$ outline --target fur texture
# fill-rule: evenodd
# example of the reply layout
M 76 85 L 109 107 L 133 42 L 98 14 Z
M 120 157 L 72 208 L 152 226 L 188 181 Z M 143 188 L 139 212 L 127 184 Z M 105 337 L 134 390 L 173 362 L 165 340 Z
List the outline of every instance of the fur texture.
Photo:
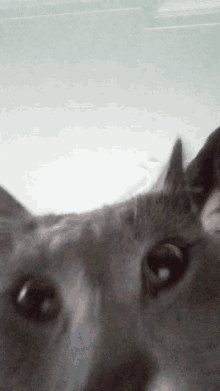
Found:
M 184 172 L 182 160 L 182 142 L 177 140 L 167 167 L 152 190 L 127 202 L 100 210 L 91 214 L 35 217 L 28 211 L 5 190 L 0 187 L 0 259 L 1 265 L 0 288 L 0 391 L 160 391 L 163 385 L 170 391 L 218 390 L 220 382 L 219 370 L 220 350 L 220 214 L 220 158 L 220 127 L 208 139 L 205 145 Z

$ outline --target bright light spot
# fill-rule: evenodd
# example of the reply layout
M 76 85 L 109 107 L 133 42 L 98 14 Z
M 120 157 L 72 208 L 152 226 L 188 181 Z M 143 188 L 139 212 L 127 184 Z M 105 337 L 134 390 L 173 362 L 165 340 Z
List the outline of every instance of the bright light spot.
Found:
M 173 382 L 169 379 L 163 376 L 159 378 L 158 378 L 156 382 L 154 383 L 152 389 L 151 387 L 150 391 L 177 391 L 176 387 L 175 387 Z

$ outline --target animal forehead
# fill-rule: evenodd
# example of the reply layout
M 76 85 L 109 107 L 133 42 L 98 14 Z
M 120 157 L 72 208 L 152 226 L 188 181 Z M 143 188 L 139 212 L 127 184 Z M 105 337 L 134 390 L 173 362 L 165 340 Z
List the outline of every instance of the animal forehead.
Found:
M 65 217 L 57 223 L 50 229 L 54 229 L 60 225 L 60 231 L 68 236 L 67 237 L 76 241 L 78 240 L 85 239 L 85 237 L 89 235 L 98 241 L 104 237 L 102 236 L 110 232 L 114 232 L 115 233 L 121 231 L 127 226 L 132 226 L 134 222 L 134 207 L 133 202 L 129 202 L 111 207 L 105 207 L 99 210 L 89 213 L 82 215 L 70 215 Z
M 122 216 L 111 209 L 106 208 L 103 210 L 91 214 L 79 216 L 74 215 L 36 217 L 22 222 L 19 227 L 19 231 L 12 233 L 13 248 L 7 249 L 7 256 L 1 258 L 1 264 L 4 270 L 2 277 L 2 289 L 5 290 L 10 282 L 23 274 L 32 275 L 45 275 L 52 276 L 59 281 L 69 280 L 80 272 L 87 273 L 89 282 L 95 285 L 99 284 L 98 276 L 102 276 L 106 282 L 108 278 L 108 262 L 104 260 L 110 257 L 109 252 L 120 253 L 120 251 L 129 251 L 130 240 L 122 244 L 121 238 L 128 235 L 125 228 L 125 235 L 121 229 L 123 222 Z M 110 235 L 113 240 L 108 239 Z M 8 260 L 10 255 L 10 263 Z
M 188 209 L 188 202 L 184 193 L 173 196 L 163 193 L 151 194 L 140 196 L 132 200 L 113 207 L 106 207 L 94 212 L 81 215 L 69 214 L 71 215 L 50 215 L 36 218 L 26 223 L 27 231 L 35 230 L 38 244 L 42 246 L 43 242 L 51 253 L 61 250 L 68 244 L 82 244 L 83 248 L 85 243 L 93 245 L 107 241 L 109 236 L 120 237 L 128 237 L 134 240 L 140 238 L 156 225 L 155 229 L 164 225 L 174 227 L 176 219 L 179 226 L 181 218 L 183 223 L 188 224 L 188 219 L 196 219 Z
M 161 221 L 163 218 L 167 218 L 167 215 L 177 215 L 178 210 L 178 216 L 183 215 L 184 217 L 189 210 L 185 210 L 183 203 L 184 198 L 181 193 L 177 195 L 172 195 L 161 192 L 162 193 L 153 193 L 153 192 L 143 196 L 142 195 L 137 198 L 136 207 L 136 222 L 137 224 L 145 222 L 148 224 L 154 221 L 157 222 Z
M 170 237 L 186 237 L 186 240 L 190 242 L 194 240 L 197 236 L 201 234 L 201 229 L 199 220 L 199 216 L 191 207 L 190 201 L 188 196 L 188 192 L 180 191 L 175 194 L 171 194 L 163 192 L 157 193 L 150 193 L 144 196 L 139 196 L 136 203 L 135 232 L 135 239 L 141 242 L 149 241 L 158 242 Z
M 109 231 L 112 233 L 121 230 L 124 220 L 122 215 L 124 209 L 127 210 L 127 205 L 126 207 L 114 208 L 107 207 L 95 212 L 82 215 L 70 214 L 72 215 L 55 215 L 39 216 L 20 222 L 21 223 L 9 221 L 8 228 L 20 248 L 28 252 L 31 252 L 31 247 L 35 253 L 41 251 L 46 251 L 52 255 L 66 246 L 66 244 L 75 244 L 88 241 L 98 242 Z M 4 228 L 8 224 L 4 224 Z

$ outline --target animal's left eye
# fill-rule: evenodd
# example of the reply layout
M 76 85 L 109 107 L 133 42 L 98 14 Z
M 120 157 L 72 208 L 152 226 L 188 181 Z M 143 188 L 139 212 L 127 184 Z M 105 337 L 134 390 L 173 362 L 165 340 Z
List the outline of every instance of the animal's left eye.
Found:
M 188 264 L 188 257 L 186 249 L 182 247 L 167 242 L 165 243 L 157 244 L 147 255 L 143 260 L 143 271 L 147 287 L 151 294 L 155 296 L 162 290 L 170 287 L 178 282 L 182 276 Z

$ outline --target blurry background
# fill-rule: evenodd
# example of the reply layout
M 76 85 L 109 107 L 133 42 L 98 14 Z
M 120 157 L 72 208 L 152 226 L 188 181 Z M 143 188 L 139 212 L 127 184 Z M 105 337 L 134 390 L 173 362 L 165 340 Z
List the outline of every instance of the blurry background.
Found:
M 177 137 L 182 136 L 187 160 L 191 160 L 202 146 L 206 138 L 220 123 L 220 1 L 105 0 L 101 1 L 14 1 L 0 0 L 0 184 L 5 187 L 32 211 L 37 214 L 56 212 L 82 212 L 125 199 L 151 186 L 161 168 L 167 160 Z

